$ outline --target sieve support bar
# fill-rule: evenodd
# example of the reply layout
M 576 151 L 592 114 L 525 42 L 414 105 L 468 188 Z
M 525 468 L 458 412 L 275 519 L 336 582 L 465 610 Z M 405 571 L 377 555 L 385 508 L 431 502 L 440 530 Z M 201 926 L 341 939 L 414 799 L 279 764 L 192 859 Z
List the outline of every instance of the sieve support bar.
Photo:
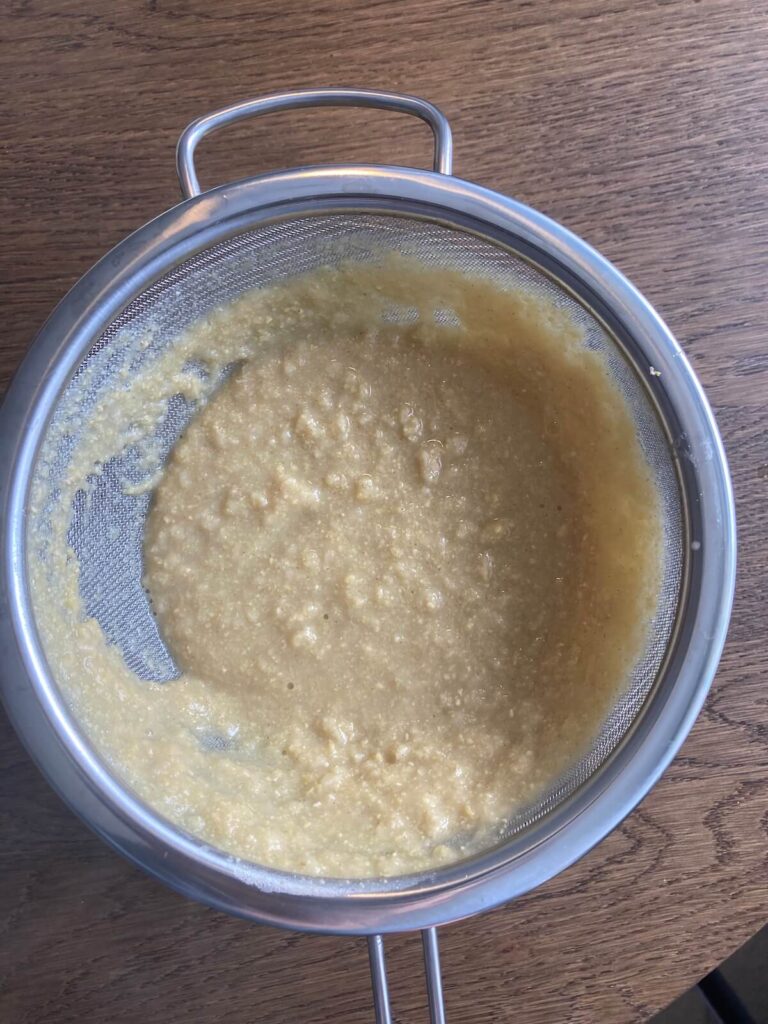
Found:
M 427 989 L 430 1024 L 446 1024 L 438 941 L 436 927 L 421 930 Z M 368 944 L 376 1024 L 393 1024 L 389 999 L 383 937 L 380 933 L 368 936 Z
M 422 938 L 430 1018 L 430 1024 L 445 1024 L 445 1016 L 439 948 L 436 928 L 432 927 L 421 931 Z
M 434 135 L 434 171 L 446 175 L 452 174 L 452 134 L 447 118 L 437 107 L 427 101 L 415 96 L 371 90 L 334 88 L 330 89 L 310 89 L 272 94 L 226 107 L 195 120 L 182 133 L 177 146 L 177 170 L 183 195 L 187 199 L 200 195 L 202 191 L 196 171 L 194 155 L 197 146 L 204 136 L 238 120 L 277 111 L 311 107 L 358 107 L 384 109 L 415 116 L 429 125 Z
M 383 938 L 379 933 L 368 937 L 368 944 L 376 1024 L 392 1024 L 391 1011 L 389 999 Z

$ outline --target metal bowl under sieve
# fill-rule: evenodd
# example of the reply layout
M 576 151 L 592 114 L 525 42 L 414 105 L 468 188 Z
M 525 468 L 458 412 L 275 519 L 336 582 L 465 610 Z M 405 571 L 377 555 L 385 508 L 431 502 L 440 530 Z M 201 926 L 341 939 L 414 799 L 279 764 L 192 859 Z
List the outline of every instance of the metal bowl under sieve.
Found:
M 376 92 L 336 89 L 286 93 L 236 105 L 192 123 L 178 143 L 178 169 L 185 201 L 135 232 L 100 261 L 61 301 L 20 366 L 0 412 L 0 477 L 3 531 L 0 634 L 3 696 L 15 728 L 52 785 L 94 831 L 125 855 L 182 893 L 245 918 L 300 930 L 369 935 L 377 1019 L 389 1020 L 381 933 L 423 928 L 433 1021 L 443 1017 L 435 927 L 523 894 L 567 867 L 613 829 L 654 784 L 685 738 L 705 698 L 723 646 L 733 594 L 735 563 L 734 509 L 726 461 L 710 408 L 679 346 L 653 309 L 613 266 L 562 226 L 511 199 L 451 176 L 451 132 L 443 114 L 421 99 Z M 644 654 L 590 750 L 541 799 L 511 819 L 504 842 L 466 861 L 416 876 L 361 880 L 317 879 L 276 871 L 229 856 L 177 828 L 145 805 L 110 771 L 71 716 L 40 642 L 30 597 L 29 559 L 45 559 L 48 506 L 36 507 L 28 499 L 37 474 L 46 472 L 53 497 L 77 446 L 87 437 L 94 402 L 137 364 L 125 328 L 144 328 L 152 341 L 140 358 L 151 360 L 205 312 L 245 292 L 339 260 L 374 260 L 383 249 L 397 250 L 429 265 L 450 267 L 550 297 L 583 327 L 585 345 L 600 351 L 627 404 L 661 497 L 664 523 L 661 595 Z M 201 195 L 194 167 L 194 149 L 204 134 L 241 118 L 279 109 L 332 105 L 380 107 L 414 115 L 429 123 L 435 137 L 434 171 L 367 165 L 305 167 L 223 185 Z M 132 472 L 129 452 L 119 451 L 103 465 L 88 509 L 74 503 L 69 538 L 78 558 L 82 602 L 139 678 L 170 678 L 174 671 L 141 586 L 141 539 L 149 498 L 123 492 L 120 481 Z M 177 396 L 169 401 L 157 455 L 161 460 L 194 410 Z

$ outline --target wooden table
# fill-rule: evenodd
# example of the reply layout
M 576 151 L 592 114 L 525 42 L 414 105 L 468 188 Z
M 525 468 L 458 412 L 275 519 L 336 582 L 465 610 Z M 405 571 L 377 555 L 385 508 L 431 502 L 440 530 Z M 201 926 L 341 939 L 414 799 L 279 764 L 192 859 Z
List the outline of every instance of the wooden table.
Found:
M 97 257 L 138 225 L 178 201 L 173 148 L 180 129 L 193 117 L 237 99 L 296 85 L 349 84 L 409 91 L 437 102 L 451 118 L 456 140 L 456 173 L 515 196 L 561 220 L 618 263 L 666 316 L 689 355 L 714 404 L 731 462 L 740 522 L 740 577 L 730 640 L 707 706 L 681 754 L 651 795 L 598 849 L 534 895 L 441 933 L 448 1007 L 451 1022 L 639 1022 L 666 1004 L 746 940 L 766 920 L 768 804 L 768 691 L 766 684 L 768 449 L 768 246 L 768 14 L 761 0 L 477 2 L 442 0 L 284 0 L 276 2 L 188 0 L 7 0 L 2 18 L 2 258 L 4 289 L 0 362 L 5 382 L 50 308 Z M 1 1019 L 9 1024 L 371 1021 L 366 951 L 362 940 L 302 936 L 255 927 L 181 900 L 111 853 L 65 809 L 39 776 L 7 725 L 2 725 Z M 339 111 L 286 115 L 237 127 L 203 147 L 202 179 L 210 184 L 281 166 L 336 160 L 426 163 L 430 145 L 426 129 L 397 116 Z M 388 942 L 394 1002 L 399 1022 L 426 1021 L 418 939 L 408 935 Z

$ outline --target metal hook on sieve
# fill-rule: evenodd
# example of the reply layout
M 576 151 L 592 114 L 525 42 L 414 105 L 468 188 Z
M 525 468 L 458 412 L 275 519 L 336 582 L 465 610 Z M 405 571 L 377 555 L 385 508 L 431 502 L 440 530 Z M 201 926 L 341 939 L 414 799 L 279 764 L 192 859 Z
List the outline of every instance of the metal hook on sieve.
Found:
M 310 89 L 274 94 L 232 105 L 197 119 L 188 126 L 180 137 L 177 148 L 177 170 L 184 198 L 191 198 L 202 193 L 194 162 L 195 149 L 203 137 L 211 132 L 241 119 L 277 111 L 310 107 L 360 107 L 390 110 L 418 117 L 431 127 L 434 137 L 434 171 L 446 175 L 452 174 L 452 133 L 446 117 L 436 106 L 418 97 L 372 90 L 336 88 L 332 89 Z
M 421 931 L 422 938 L 430 1020 L 430 1024 L 445 1024 L 446 1020 L 442 988 L 441 972 L 438 941 L 436 928 L 432 927 Z M 393 1024 L 389 999 L 383 937 L 380 933 L 368 936 L 368 943 L 376 1024 Z

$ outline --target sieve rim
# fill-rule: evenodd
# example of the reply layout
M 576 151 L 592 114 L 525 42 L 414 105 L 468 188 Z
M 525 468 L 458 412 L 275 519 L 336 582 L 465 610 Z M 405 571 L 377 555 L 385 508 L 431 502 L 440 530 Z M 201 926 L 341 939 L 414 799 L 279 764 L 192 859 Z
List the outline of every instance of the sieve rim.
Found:
M 58 306 L 27 355 L 0 408 L 0 479 L 3 525 L 0 649 L 4 655 L 1 685 L 8 713 L 31 754 L 60 795 L 103 839 L 173 888 L 229 912 L 283 927 L 342 933 L 397 931 L 443 923 L 498 904 L 542 883 L 583 855 L 633 809 L 663 771 L 686 736 L 707 694 L 724 641 L 733 593 L 735 562 L 735 520 L 726 460 L 710 408 L 681 349 L 655 311 L 614 267 L 566 228 L 518 202 L 468 182 L 427 171 L 381 166 L 340 166 L 299 169 L 225 185 L 179 205 L 132 234 L 85 275 Z M 510 248 L 572 286 L 590 309 L 638 344 L 662 375 L 648 383 L 664 418 L 674 411 L 685 429 L 677 449 L 685 516 L 701 546 L 688 554 L 688 613 L 645 709 L 607 761 L 566 802 L 494 851 L 417 879 L 411 887 L 370 894 L 364 882 L 341 895 L 315 881 L 312 890 L 285 892 L 276 887 L 289 876 L 265 869 L 247 870 L 233 858 L 186 836 L 146 807 L 111 775 L 70 716 L 47 667 L 34 623 L 25 572 L 24 508 L 37 452 L 56 399 L 94 340 L 136 295 L 182 261 L 228 237 L 285 216 L 334 213 L 343 210 L 412 215 L 472 231 Z M 694 646 L 694 636 L 703 636 L 707 642 Z

